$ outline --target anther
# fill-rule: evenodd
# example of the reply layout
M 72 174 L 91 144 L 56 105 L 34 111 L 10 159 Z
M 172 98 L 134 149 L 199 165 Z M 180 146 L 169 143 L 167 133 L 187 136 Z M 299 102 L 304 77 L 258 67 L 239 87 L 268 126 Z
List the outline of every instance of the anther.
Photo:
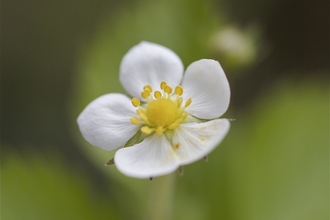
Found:
M 141 127 L 141 129 L 140 129 L 142 133 L 147 134 L 151 134 L 153 130 L 147 126 L 143 126 L 145 127 Z
M 152 90 L 152 87 L 148 84 L 144 86 L 143 89 L 144 90 L 149 90 L 151 94 Z
M 147 98 L 149 97 L 150 93 L 151 92 L 147 89 L 145 90 L 141 93 L 141 96 L 146 99 Z
M 180 86 L 176 86 L 175 90 L 175 94 L 179 95 L 180 97 L 183 93 L 183 88 Z
M 164 90 L 167 94 L 171 94 L 172 92 L 172 88 L 170 86 L 166 85 L 164 89 Z
M 140 124 L 140 122 L 138 118 L 137 117 L 133 117 L 130 119 L 131 123 L 136 125 Z
M 155 91 L 154 93 L 154 97 L 157 99 L 161 97 L 162 96 L 160 91 Z
M 136 98 L 133 98 L 132 100 L 132 104 L 134 107 L 138 107 L 140 104 L 140 100 Z
M 147 135 L 154 133 L 161 135 L 168 130 L 172 130 L 177 128 L 188 116 L 188 113 L 184 112 L 185 108 L 191 104 L 192 100 L 191 98 L 187 99 L 182 107 L 183 100 L 182 96 L 183 92 L 183 88 L 178 85 L 174 89 L 165 82 L 163 81 L 160 85 L 161 90 L 152 91 L 152 87 L 148 84 L 143 87 L 143 91 L 141 93 L 142 97 L 148 101 L 146 106 L 141 106 L 141 101 L 137 98 L 133 98 L 131 101 L 133 106 L 137 108 L 136 112 L 138 116 L 136 118 L 135 116 L 130 118 L 130 123 L 137 125 L 143 125 L 140 129 L 141 132 Z
M 185 105 L 185 107 L 187 107 L 191 104 L 192 100 L 190 97 L 186 102 Z
M 162 83 L 161 81 L 160 87 L 163 91 L 164 90 L 166 85 L 167 85 L 167 83 L 163 81 Z

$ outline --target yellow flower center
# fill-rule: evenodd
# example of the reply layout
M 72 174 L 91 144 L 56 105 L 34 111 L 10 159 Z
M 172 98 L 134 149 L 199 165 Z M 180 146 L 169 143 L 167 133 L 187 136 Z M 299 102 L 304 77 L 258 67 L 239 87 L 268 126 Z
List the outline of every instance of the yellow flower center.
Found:
M 137 108 L 136 114 L 140 117 L 135 117 L 135 116 L 131 118 L 131 123 L 138 125 L 142 125 L 141 127 L 141 131 L 146 134 L 150 134 L 155 131 L 159 136 L 167 130 L 173 130 L 188 117 L 188 113 L 184 112 L 185 108 L 189 106 L 192 101 L 190 97 L 183 106 L 183 100 L 182 96 L 183 92 L 183 88 L 181 86 L 177 86 L 172 94 L 172 89 L 166 82 L 162 82 L 160 86 L 161 90 L 159 91 L 155 91 L 152 96 L 152 87 L 149 85 L 144 86 L 141 96 L 147 100 L 146 104 L 141 106 L 140 100 L 136 98 L 133 98 L 132 101 L 133 106 Z
M 169 125 L 172 123 L 177 119 L 179 110 L 177 106 L 172 100 L 164 98 L 159 98 L 149 103 L 147 107 L 146 115 L 148 119 L 151 124 L 156 126 L 157 127 L 161 126 L 164 127 Z

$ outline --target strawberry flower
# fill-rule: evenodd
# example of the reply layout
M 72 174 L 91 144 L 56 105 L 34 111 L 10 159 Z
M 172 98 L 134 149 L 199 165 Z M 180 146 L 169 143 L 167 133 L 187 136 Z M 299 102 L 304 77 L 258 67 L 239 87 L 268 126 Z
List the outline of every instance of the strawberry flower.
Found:
M 209 153 L 223 140 L 230 128 L 229 119 L 219 119 L 226 111 L 229 105 L 230 97 L 230 88 L 226 77 L 220 65 L 217 61 L 206 59 L 199 60 L 189 65 L 184 74 L 183 64 L 180 59 L 174 52 L 167 48 L 157 44 L 146 42 L 142 42 L 129 50 L 122 60 L 120 68 L 120 82 L 132 98 L 123 94 L 115 93 L 103 95 L 90 103 L 79 116 L 77 121 L 83 137 L 94 146 L 107 150 L 112 150 L 122 147 L 115 153 L 114 163 L 118 170 L 128 176 L 139 178 L 148 178 L 168 174 L 183 165 L 189 164 L 204 157 Z

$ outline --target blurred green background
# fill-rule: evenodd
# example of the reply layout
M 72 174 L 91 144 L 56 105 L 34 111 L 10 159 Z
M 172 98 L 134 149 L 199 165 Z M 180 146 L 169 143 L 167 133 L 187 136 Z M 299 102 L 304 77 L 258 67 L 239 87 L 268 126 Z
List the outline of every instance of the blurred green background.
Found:
M 113 92 L 125 92 L 118 81 L 118 76 L 120 61 L 129 48 L 143 40 L 150 41 L 169 47 L 179 55 L 186 67 L 193 61 L 203 58 L 218 59 L 228 76 L 232 92 L 231 105 L 224 117 L 235 118 L 229 133 L 221 145 L 209 155 L 208 163 L 202 160 L 184 167 L 184 175 L 180 176 L 176 173 L 171 215 L 173 219 L 206 220 L 210 219 L 243 220 L 329 220 L 329 2 L 325 0 L 251 0 L 206 0 L 202 1 L 176 0 L 86 0 L 76 1 L 7 0 L 2 2 L 1 57 L 1 220 L 84 219 L 145 219 L 148 215 L 152 188 L 160 182 L 156 177 L 152 182 L 127 177 L 118 172 L 115 167 L 103 167 L 104 163 L 115 154 L 95 148 L 82 139 L 75 121 L 78 115 L 89 102 L 103 94 Z

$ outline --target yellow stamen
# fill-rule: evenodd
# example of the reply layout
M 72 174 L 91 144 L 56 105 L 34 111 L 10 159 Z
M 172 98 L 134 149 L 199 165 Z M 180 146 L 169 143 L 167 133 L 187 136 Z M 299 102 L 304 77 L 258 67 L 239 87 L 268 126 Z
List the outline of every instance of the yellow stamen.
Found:
M 185 105 L 185 107 L 187 107 L 191 104 L 192 100 L 190 97 L 186 102 Z
M 182 116 L 182 121 L 183 121 L 187 118 L 188 114 L 189 113 L 183 113 Z
M 140 124 L 140 122 L 138 118 L 137 117 L 133 117 L 130 119 L 131 123 L 136 125 Z
M 151 94 L 152 90 L 152 87 L 148 84 L 144 86 L 143 89 L 145 90 L 149 90 Z
M 167 84 L 167 83 L 163 81 L 162 83 L 161 81 L 160 87 L 163 91 L 164 89 Z
M 176 86 L 173 94 L 173 88 L 163 81 L 160 85 L 161 90 L 154 91 L 152 96 L 152 87 L 148 84 L 144 86 L 141 95 L 145 100 L 141 100 L 147 102 L 141 106 L 141 101 L 137 98 L 133 98 L 131 101 L 133 106 L 137 108 L 136 112 L 138 116 L 136 117 L 134 116 L 130 118 L 130 123 L 141 126 L 140 131 L 147 135 L 154 133 L 161 135 L 170 130 L 176 129 L 189 115 L 189 114 L 185 112 L 185 108 L 191 104 L 192 100 L 191 98 L 187 99 L 182 107 L 183 100 L 182 96 L 183 92 L 183 88 L 180 86 Z
M 132 104 L 134 107 L 138 107 L 140 104 L 140 100 L 136 98 L 133 98 L 132 100 Z
M 155 91 L 154 93 L 154 97 L 157 99 L 161 97 L 162 96 L 160 91 Z
M 136 112 L 140 117 L 142 120 L 147 122 L 148 120 L 148 119 L 145 113 L 140 109 L 139 108 Z
M 172 88 L 170 86 L 166 85 L 164 89 L 164 90 L 167 94 L 171 94 L 172 92 Z
M 174 129 L 182 122 L 182 118 L 180 118 L 178 119 L 167 127 L 169 129 Z
M 146 99 L 147 98 L 149 97 L 150 93 L 150 91 L 146 89 L 147 90 L 144 90 L 141 94 L 142 97 Z
M 141 129 L 140 129 L 142 133 L 147 134 L 151 134 L 153 130 L 154 129 L 152 129 L 147 126 L 143 126 L 145 127 L 141 127 Z
M 176 86 L 175 90 L 175 94 L 179 95 L 180 97 L 183 93 L 183 88 L 180 86 Z

